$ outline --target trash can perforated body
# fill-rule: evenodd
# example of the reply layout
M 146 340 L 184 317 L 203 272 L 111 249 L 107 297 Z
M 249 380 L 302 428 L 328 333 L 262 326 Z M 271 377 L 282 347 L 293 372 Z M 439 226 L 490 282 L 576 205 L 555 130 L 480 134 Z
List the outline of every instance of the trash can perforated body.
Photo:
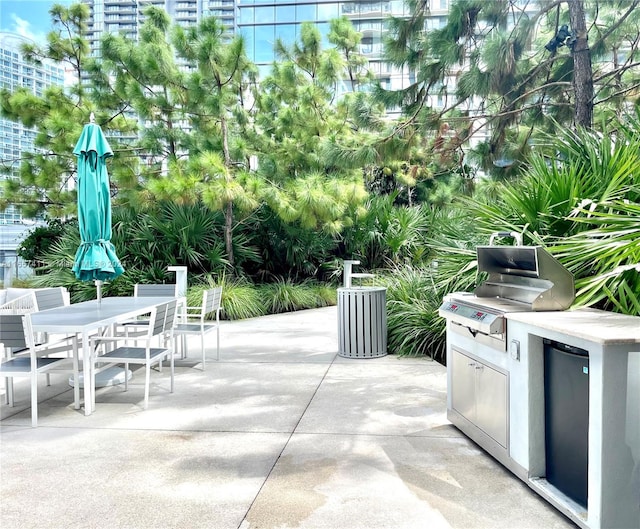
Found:
M 386 287 L 360 287 L 338 288 L 338 322 L 339 356 L 351 358 L 373 358 L 387 355 Z

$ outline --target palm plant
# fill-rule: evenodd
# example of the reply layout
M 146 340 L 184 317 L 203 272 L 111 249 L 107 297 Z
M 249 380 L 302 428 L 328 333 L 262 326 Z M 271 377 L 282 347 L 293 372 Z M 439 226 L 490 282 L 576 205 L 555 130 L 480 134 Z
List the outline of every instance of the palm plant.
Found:
M 431 211 L 427 206 L 401 207 L 395 206 L 395 194 L 372 197 L 367 204 L 362 215 L 354 220 L 353 224 L 345 229 L 341 236 L 344 242 L 344 256 L 359 259 L 363 267 L 371 269 L 383 268 L 389 264 L 410 263 L 420 263 L 426 259 L 428 252 L 426 237 L 429 231 Z
M 269 206 L 264 205 L 244 224 L 242 234 L 247 240 L 247 244 L 260 250 L 260 260 L 245 263 L 244 270 L 245 274 L 260 282 L 266 282 L 275 277 L 285 277 L 297 280 L 303 280 L 307 278 L 322 279 L 326 263 L 330 261 L 336 250 L 337 244 L 335 238 L 326 231 L 305 228 L 298 222 L 285 223 Z
M 576 305 L 591 306 L 636 315 L 640 314 L 640 247 L 637 242 L 640 235 L 640 203 L 640 126 L 637 119 L 629 119 L 627 123 L 613 126 L 614 133 L 607 137 L 582 130 L 568 131 L 548 143 L 544 150 L 533 155 L 523 176 L 509 185 L 492 185 L 489 193 L 460 199 L 456 208 L 433 215 L 428 242 L 434 260 L 427 276 L 433 282 L 430 291 L 423 291 L 414 299 L 397 293 L 402 290 L 389 288 L 390 337 L 413 336 L 417 343 L 428 343 L 436 355 L 444 351 L 444 320 L 437 318 L 437 309 L 444 295 L 451 292 L 473 290 L 478 281 L 475 246 L 487 243 L 489 233 L 508 230 L 523 233 L 527 243 L 545 246 L 574 274 L 577 290 Z M 396 271 L 397 281 L 409 281 Z M 411 321 L 422 326 L 419 330 L 406 323 Z M 405 345 L 403 340 L 397 346 L 401 351 Z
M 187 205 L 166 202 L 158 205 L 155 209 L 147 211 L 130 210 L 119 208 L 114 212 L 113 228 L 115 246 L 122 252 L 121 259 L 127 268 L 152 271 L 159 263 L 162 268 L 172 265 L 186 265 L 193 273 L 214 272 L 222 272 L 226 265 L 225 255 L 222 240 L 222 214 L 212 212 L 201 204 Z
M 381 276 L 381 281 L 387 288 L 387 302 L 389 350 L 397 354 L 418 355 L 429 355 L 438 360 L 444 361 L 445 353 L 445 320 L 439 316 L 438 309 L 444 296 L 451 292 L 472 290 L 475 284 L 476 278 L 475 247 L 479 241 L 479 237 L 473 229 L 473 221 L 466 210 L 458 209 L 437 212 L 431 215 L 429 235 L 425 239 L 430 251 L 429 255 L 431 259 L 428 264 L 397 266 L 392 267 L 391 271 Z
M 113 230 L 112 241 L 125 268 L 125 274 L 104 286 L 104 295 L 127 295 L 132 293 L 134 283 L 172 282 L 173 274 L 166 269 L 172 265 L 185 265 L 195 275 L 205 273 L 223 273 L 226 266 L 221 240 L 222 217 L 212 213 L 202 205 L 184 206 L 172 203 L 159 204 L 155 210 L 144 211 L 123 207 L 116 207 L 113 211 Z M 65 227 L 61 237 L 42 257 L 44 274 L 36 279 L 41 286 L 65 286 L 71 291 L 74 302 L 95 297 L 94 285 L 77 281 L 70 270 L 80 241 L 77 225 L 72 224 Z M 249 247 L 246 254 L 253 255 L 253 250 Z
M 507 229 L 524 233 L 530 240 L 547 240 L 546 244 L 552 244 L 551 238 L 565 237 L 589 228 L 586 224 L 576 222 L 572 214 L 574 210 L 582 201 L 589 200 L 596 202 L 625 199 L 636 202 L 639 198 L 640 170 L 640 157 L 637 147 L 640 143 L 640 127 L 637 120 L 630 119 L 628 124 L 611 125 L 614 130 L 609 136 L 583 130 L 566 130 L 560 135 L 550 138 L 534 152 L 517 182 L 499 185 L 499 191 L 493 196 L 485 198 L 481 196 L 462 201 L 474 217 L 478 230 L 486 235 L 494 231 Z
M 577 304 L 581 305 L 594 306 L 627 314 L 640 315 L 640 225 L 640 203 L 633 203 L 626 201 L 607 202 L 583 204 L 574 218 L 579 225 L 585 225 L 592 228 L 575 234 L 555 246 L 554 250 L 559 258 L 576 276 Z
M 533 154 L 523 177 L 509 186 L 502 185 L 498 195 L 487 199 L 480 197 L 462 200 L 474 224 L 473 228 L 481 238 L 494 231 L 513 230 L 524 234 L 529 243 L 544 245 L 575 275 L 577 290 L 576 305 L 594 306 L 630 313 L 637 313 L 637 295 L 639 283 L 636 271 L 640 258 L 637 242 L 637 216 L 640 193 L 640 120 L 629 117 L 626 123 L 612 124 L 613 133 L 606 136 L 582 130 L 568 131 L 548 143 L 544 151 Z M 467 269 L 460 263 L 460 245 L 445 242 L 438 250 L 438 241 L 432 241 L 441 267 L 462 271 L 454 276 L 454 282 L 472 268 L 472 256 L 468 255 Z M 462 234 L 455 234 L 448 241 L 457 239 Z

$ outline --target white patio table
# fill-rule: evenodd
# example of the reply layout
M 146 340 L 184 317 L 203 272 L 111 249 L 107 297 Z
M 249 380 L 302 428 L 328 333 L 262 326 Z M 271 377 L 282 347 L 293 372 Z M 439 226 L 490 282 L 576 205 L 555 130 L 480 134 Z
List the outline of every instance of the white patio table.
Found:
M 89 415 L 95 410 L 95 379 L 93 375 L 94 363 L 93 351 L 90 345 L 90 336 L 95 332 L 115 324 L 120 323 L 150 312 L 154 307 L 173 300 L 178 299 L 179 305 L 183 306 L 187 303 L 184 297 L 108 297 L 102 299 L 100 303 L 95 300 L 78 303 L 37 312 L 31 313 L 31 319 L 34 332 L 44 332 L 54 334 L 82 334 L 82 350 L 84 385 L 84 401 L 85 415 Z M 77 410 L 79 407 L 79 381 L 74 378 L 74 401 Z

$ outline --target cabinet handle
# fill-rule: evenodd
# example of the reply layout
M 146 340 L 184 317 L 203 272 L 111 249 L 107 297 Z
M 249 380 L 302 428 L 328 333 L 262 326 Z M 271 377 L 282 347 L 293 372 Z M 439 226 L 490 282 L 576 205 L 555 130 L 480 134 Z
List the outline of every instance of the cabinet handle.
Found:
M 470 367 L 475 367 L 476 365 L 477 364 L 472 362 L 467 365 Z
M 475 368 L 477 370 L 481 370 L 485 367 L 482 365 L 476 365 Z

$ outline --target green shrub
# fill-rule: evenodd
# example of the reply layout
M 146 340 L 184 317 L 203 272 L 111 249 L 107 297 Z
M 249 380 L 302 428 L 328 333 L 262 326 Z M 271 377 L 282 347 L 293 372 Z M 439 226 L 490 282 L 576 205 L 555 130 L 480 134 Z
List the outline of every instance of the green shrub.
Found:
M 322 306 L 324 302 L 309 285 L 308 283 L 295 284 L 290 279 L 279 279 L 275 282 L 263 285 L 260 288 L 268 313 L 273 314 L 307 309 Z
M 221 284 L 223 288 L 222 295 L 222 305 L 221 318 L 230 320 L 234 320 L 258 317 L 268 313 L 260 292 L 255 286 L 246 281 L 237 279 L 233 280 L 224 277 L 217 281 L 209 275 L 204 281 L 189 288 L 187 295 L 187 301 L 189 306 L 199 306 L 202 302 L 203 291 L 217 286 Z
M 336 305 L 337 301 L 337 288 L 333 285 L 321 284 L 312 284 L 310 287 L 314 293 L 318 302 L 317 307 L 332 306 Z
M 416 268 L 405 267 L 395 269 L 391 273 L 381 276 L 380 281 L 387 287 L 387 306 L 388 350 L 392 353 L 400 355 L 420 356 L 427 355 L 442 361 L 445 355 L 445 320 L 439 316 L 437 310 L 442 300 L 442 293 L 437 289 L 435 281 L 436 271 L 429 267 Z

